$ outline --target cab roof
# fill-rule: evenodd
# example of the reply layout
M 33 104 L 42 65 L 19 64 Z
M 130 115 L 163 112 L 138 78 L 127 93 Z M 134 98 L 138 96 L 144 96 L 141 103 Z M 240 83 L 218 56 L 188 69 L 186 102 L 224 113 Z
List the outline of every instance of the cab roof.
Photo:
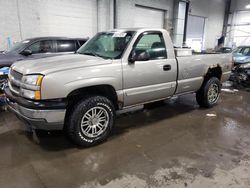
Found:
M 55 36 L 47 36 L 43 37 L 36 37 L 24 39 L 27 40 L 33 41 L 36 40 L 86 40 L 90 39 L 88 37 L 84 38 L 67 37 Z
M 114 29 L 109 31 L 112 32 L 126 32 L 131 31 L 138 32 L 153 31 L 161 31 L 166 32 L 166 30 L 165 29 L 153 28 L 121 28 L 119 29 Z

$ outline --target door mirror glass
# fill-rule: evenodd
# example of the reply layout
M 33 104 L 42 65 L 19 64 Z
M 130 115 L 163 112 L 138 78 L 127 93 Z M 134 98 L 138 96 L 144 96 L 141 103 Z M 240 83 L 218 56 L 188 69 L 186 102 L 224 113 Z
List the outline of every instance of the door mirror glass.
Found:
M 32 51 L 28 49 L 23 50 L 20 54 L 26 56 L 32 55 Z
M 134 49 L 131 53 L 129 58 L 129 62 L 132 63 L 134 63 L 136 61 L 146 61 L 150 59 L 150 55 L 147 50 L 138 49 Z

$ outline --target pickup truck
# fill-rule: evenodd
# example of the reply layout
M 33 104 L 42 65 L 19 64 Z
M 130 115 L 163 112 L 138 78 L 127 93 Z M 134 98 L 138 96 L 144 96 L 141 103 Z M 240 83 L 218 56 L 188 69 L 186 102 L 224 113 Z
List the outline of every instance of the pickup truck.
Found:
M 9 109 L 30 126 L 35 129 L 53 130 L 58 129 L 65 130 L 71 139 L 77 144 L 83 146 L 93 146 L 106 140 L 110 134 L 114 124 L 117 111 L 143 104 L 161 100 L 188 93 L 196 93 L 196 98 L 199 106 L 209 108 L 216 104 L 220 95 L 221 83 L 229 78 L 232 66 L 232 54 L 216 54 L 192 55 L 189 49 L 174 49 L 167 31 L 163 29 L 118 29 L 110 31 L 98 33 L 78 50 L 76 54 L 26 61 L 20 61 L 11 66 L 8 85 L 5 91 Z

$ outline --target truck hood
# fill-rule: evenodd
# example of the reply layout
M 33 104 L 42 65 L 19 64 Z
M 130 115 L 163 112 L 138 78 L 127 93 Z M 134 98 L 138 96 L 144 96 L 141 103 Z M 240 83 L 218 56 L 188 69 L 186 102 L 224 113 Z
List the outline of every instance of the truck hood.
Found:
M 20 61 L 12 65 L 12 69 L 13 69 L 25 75 L 28 74 L 42 74 L 46 75 L 50 73 L 67 70 L 86 67 L 99 65 L 102 64 L 112 63 L 112 60 L 105 60 L 99 57 L 92 56 L 86 55 L 74 54 L 72 54 L 68 55 L 56 56 L 52 57 L 40 59 Z

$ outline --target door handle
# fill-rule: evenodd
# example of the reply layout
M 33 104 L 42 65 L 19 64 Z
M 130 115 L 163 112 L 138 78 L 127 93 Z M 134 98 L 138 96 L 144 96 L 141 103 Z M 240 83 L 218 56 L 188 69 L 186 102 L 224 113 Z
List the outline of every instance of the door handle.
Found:
M 168 71 L 171 70 L 171 65 L 164 65 L 163 68 L 164 71 Z

